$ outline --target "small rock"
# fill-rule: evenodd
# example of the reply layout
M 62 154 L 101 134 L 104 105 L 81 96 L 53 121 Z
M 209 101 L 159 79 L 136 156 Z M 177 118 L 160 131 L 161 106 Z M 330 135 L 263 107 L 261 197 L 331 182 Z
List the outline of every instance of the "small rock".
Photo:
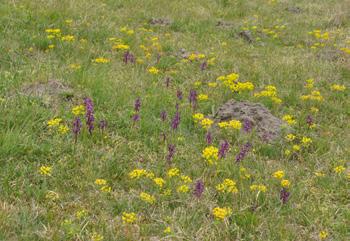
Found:
M 239 36 L 248 42 L 251 43 L 253 42 L 253 38 L 251 32 L 247 30 L 243 31 L 242 30 L 239 34 Z
M 234 24 L 231 22 L 224 21 L 220 20 L 221 21 L 218 21 L 216 25 L 217 27 L 221 27 L 225 28 L 232 27 Z
M 281 128 L 283 124 L 283 121 L 271 114 L 271 112 L 260 103 L 254 103 L 246 101 L 240 101 L 230 100 L 220 107 L 214 117 L 218 121 L 228 121 L 234 119 L 242 121 L 240 122 L 249 121 L 254 126 L 259 137 L 265 141 L 269 142 L 275 140 L 279 138 L 281 134 Z
M 170 25 L 171 23 L 172 22 L 168 19 L 164 18 L 153 18 L 148 22 L 152 25 L 156 25 L 163 26 Z
M 299 7 L 294 6 L 286 8 L 287 11 L 293 13 L 298 14 L 302 12 L 302 9 Z

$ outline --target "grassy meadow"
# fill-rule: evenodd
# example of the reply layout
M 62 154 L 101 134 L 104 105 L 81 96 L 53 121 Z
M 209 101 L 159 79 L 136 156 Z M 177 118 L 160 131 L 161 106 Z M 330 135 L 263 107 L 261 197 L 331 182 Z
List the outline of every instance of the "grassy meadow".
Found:
M 187 1 L 139 0 L 3 0 L 0 6 L 0 240 L 12 241 L 51 240 L 276 240 L 350 240 L 350 101 L 349 97 L 350 69 L 350 0 L 344 0 L 193 0 Z M 284 122 L 279 139 L 269 141 L 259 137 L 250 122 L 235 120 L 219 122 L 213 118 L 218 108 L 231 99 L 262 104 Z

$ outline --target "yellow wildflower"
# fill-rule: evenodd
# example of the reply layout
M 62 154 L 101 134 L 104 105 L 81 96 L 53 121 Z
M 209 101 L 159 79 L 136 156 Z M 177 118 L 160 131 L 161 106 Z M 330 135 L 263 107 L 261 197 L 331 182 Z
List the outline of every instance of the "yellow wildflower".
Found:
M 70 42 L 75 40 L 75 37 L 72 35 L 64 35 L 66 36 L 62 36 L 61 40 L 64 41 Z
M 123 44 L 117 44 L 113 46 L 112 49 L 121 50 L 128 50 L 130 48 L 129 45 Z
M 319 233 L 319 238 L 322 240 L 326 239 L 328 236 L 328 232 L 324 230 Z
M 296 124 L 296 119 L 295 121 L 292 115 L 284 115 L 282 119 L 288 123 L 289 125 L 293 125 Z
M 218 159 L 218 148 L 217 148 L 213 146 L 209 146 L 204 149 L 202 153 L 202 157 L 205 158 L 210 165 L 216 163 L 216 162 Z
M 154 178 L 153 180 L 155 184 L 161 188 L 164 186 L 165 182 L 163 178 Z
M 197 113 L 192 116 L 195 122 L 202 121 L 200 120 L 204 119 L 204 115 L 201 113 Z
M 302 148 L 298 145 L 293 145 L 292 148 L 294 151 L 298 151 Z
M 156 200 L 154 196 L 144 192 L 141 192 L 140 195 L 140 199 L 146 202 L 151 204 L 155 203 Z
M 216 218 L 214 219 L 220 220 L 224 220 L 224 219 L 232 214 L 232 209 L 228 207 L 221 208 L 219 207 L 215 207 L 212 212 L 214 217 Z
M 49 120 L 47 123 L 47 125 L 50 127 L 55 127 L 59 126 L 59 125 L 62 120 L 61 118 L 56 118 Z
M 130 224 L 135 222 L 137 218 L 135 213 L 134 212 L 126 213 L 128 212 L 123 212 L 122 215 L 122 220 L 124 224 L 128 223 Z
M 180 174 L 180 170 L 177 168 L 173 168 L 169 170 L 168 170 L 167 174 L 169 178 L 170 177 L 179 176 Z
M 109 186 L 103 186 L 99 189 L 103 192 L 111 192 L 111 187 Z
M 206 129 L 210 128 L 213 123 L 213 120 L 212 120 L 208 118 L 203 118 L 205 119 L 202 119 L 200 123 L 203 128 Z
M 68 126 L 66 125 L 59 125 L 58 130 L 59 133 L 61 134 L 65 134 L 70 130 Z
M 238 191 L 237 187 L 236 186 L 236 182 L 231 179 L 225 179 L 224 181 L 216 186 L 217 191 L 225 193 L 237 193 Z
M 171 227 L 170 228 L 169 226 L 165 228 L 163 232 L 164 234 L 168 234 L 172 232 Z
M 160 72 L 159 69 L 155 68 L 157 67 L 151 66 L 153 67 L 149 67 L 147 70 L 148 72 L 155 75 L 159 73 Z
M 303 145 L 307 146 L 308 145 L 311 143 L 312 143 L 312 139 L 308 137 L 303 137 L 301 141 Z
M 81 115 L 85 113 L 85 106 L 83 105 L 79 105 L 74 107 L 73 106 L 72 111 L 73 115 L 77 116 Z
M 338 174 L 344 173 L 343 172 L 347 169 L 342 165 L 340 165 L 338 166 L 333 169 L 335 173 L 336 172 Z
M 289 188 L 290 184 L 290 181 L 286 179 L 282 179 L 284 180 L 281 180 L 281 186 L 284 188 Z
M 253 191 L 257 191 L 266 192 L 267 190 L 266 186 L 261 184 L 254 184 L 250 186 L 250 190 Z
M 200 101 L 208 100 L 208 95 L 204 94 L 199 94 L 197 98 L 198 98 L 199 102 Z
M 346 89 L 345 85 L 333 84 L 330 88 L 332 89 L 330 90 L 337 91 L 344 91 Z
M 104 235 L 103 237 L 102 235 L 95 232 L 94 232 L 91 237 L 91 241 L 101 241 L 104 239 Z
M 283 170 L 279 170 L 279 171 L 274 172 L 272 176 L 275 178 L 280 179 L 282 179 L 284 176 L 285 175 Z
M 178 189 L 176 189 L 178 193 L 185 193 L 189 191 L 189 187 L 186 185 L 182 185 L 178 187 L 176 188 Z
M 98 63 L 109 63 L 110 61 L 111 60 L 106 58 L 100 57 L 95 59 L 94 58 L 93 62 Z
M 96 185 L 102 185 L 100 186 L 105 185 L 107 184 L 107 181 L 104 179 L 96 179 L 95 182 Z
M 183 175 L 180 176 L 180 177 L 183 182 L 186 183 L 191 183 L 192 181 L 192 180 L 189 176 Z
M 39 173 L 42 175 L 51 176 L 52 168 L 51 166 L 41 166 L 39 170 Z
M 296 137 L 294 134 L 289 134 L 287 135 L 286 135 L 285 139 L 289 141 L 293 141 Z

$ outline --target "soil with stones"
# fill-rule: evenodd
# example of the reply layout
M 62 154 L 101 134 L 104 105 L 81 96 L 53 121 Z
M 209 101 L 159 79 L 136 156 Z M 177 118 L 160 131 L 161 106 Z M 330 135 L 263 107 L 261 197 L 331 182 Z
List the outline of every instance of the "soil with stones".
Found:
M 220 107 L 215 115 L 215 119 L 218 121 L 228 121 L 232 119 L 236 119 L 242 122 L 249 121 L 256 130 L 256 132 L 260 138 L 266 141 L 270 142 L 277 139 L 281 136 L 281 131 L 283 123 L 284 124 L 282 120 L 272 115 L 270 111 L 260 103 L 255 103 L 244 101 L 240 101 L 230 100 Z
M 41 100 L 44 104 L 49 106 L 58 104 L 63 101 L 70 101 L 79 97 L 72 93 L 74 93 L 73 89 L 66 85 L 62 81 L 56 80 L 49 80 L 46 82 L 37 82 L 23 85 L 19 91 L 19 94 L 25 96 L 33 98 L 37 98 Z

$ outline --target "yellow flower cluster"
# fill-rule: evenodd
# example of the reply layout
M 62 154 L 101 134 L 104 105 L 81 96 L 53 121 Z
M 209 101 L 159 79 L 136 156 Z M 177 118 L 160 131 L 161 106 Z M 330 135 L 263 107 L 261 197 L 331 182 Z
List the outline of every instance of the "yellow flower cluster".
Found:
M 192 116 L 195 122 L 198 122 L 202 120 L 203 118 L 204 120 L 204 115 L 201 113 L 197 113 Z
M 177 168 L 172 168 L 170 169 L 169 169 L 167 173 L 168 177 L 170 177 L 179 176 L 180 174 L 180 170 Z
M 250 186 L 250 190 L 253 191 L 258 191 L 265 192 L 267 191 L 267 187 L 265 185 L 261 184 L 254 184 Z
M 308 79 L 306 80 L 306 84 L 303 86 L 308 89 L 312 89 L 314 86 L 314 79 Z
M 318 39 L 327 40 L 329 39 L 329 32 L 323 32 L 322 34 L 322 31 L 318 29 L 316 30 L 311 31 L 308 33 Z
M 290 125 L 292 125 L 296 124 L 296 121 L 292 115 L 284 115 L 282 119 Z
M 160 72 L 159 69 L 155 68 L 157 67 L 151 66 L 153 67 L 149 67 L 147 70 L 148 72 L 155 75 L 159 73 Z
M 125 44 L 120 43 L 113 45 L 112 49 L 117 50 L 127 50 L 131 47 L 130 46 L 126 44 Z
M 144 192 L 141 192 L 140 195 L 140 199 L 146 202 L 151 204 L 155 203 L 156 200 L 154 196 Z
M 188 57 L 189 60 L 191 61 L 203 59 L 206 57 L 204 54 L 201 54 L 191 53 Z
M 202 153 L 202 157 L 206 159 L 207 162 L 211 165 L 216 163 L 218 159 L 218 148 L 217 148 L 213 146 L 209 146 L 204 149 Z
M 284 176 L 285 175 L 283 170 L 279 170 L 279 171 L 274 172 L 272 176 L 275 178 L 280 179 L 282 179 Z
M 100 190 L 103 192 L 109 192 L 111 191 L 111 187 L 107 185 L 107 181 L 104 179 L 96 179 L 95 182 L 96 185 L 100 186 Z
M 92 61 L 95 63 L 104 63 L 102 64 L 106 63 L 109 63 L 110 61 L 110 59 L 101 57 L 97 58 Z
M 126 27 L 121 27 L 120 30 L 120 32 L 125 33 L 128 35 L 133 35 L 134 34 L 134 30 L 130 29 L 129 29 Z
M 50 129 L 54 128 L 61 134 L 65 134 L 70 130 L 68 126 L 62 123 L 62 119 L 60 118 L 56 118 L 49 120 L 47 123 L 47 124 Z
M 142 169 L 133 169 L 135 170 L 131 171 L 128 175 L 130 179 L 138 179 L 142 177 L 147 177 L 152 179 L 154 178 L 154 174 L 152 172 Z
M 215 219 L 219 220 L 223 220 L 227 217 L 229 217 L 232 213 L 232 209 L 228 207 L 221 208 L 219 207 L 215 207 L 212 212 L 212 213 L 215 218 Z
M 161 188 L 165 185 L 165 180 L 162 178 L 156 177 L 158 178 L 154 178 L 153 180 L 155 184 Z
M 197 98 L 200 102 L 201 101 L 208 100 L 208 95 L 204 94 L 199 94 Z
M 239 169 L 240 173 L 240 178 L 243 179 L 250 179 L 251 177 L 251 173 L 250 175 L 245 167 L 240 167 L 240 171 Z
M 295 140 L 296 136 L 293 134 L 287 134 L 285 137 L 285 138 L 287 141 L 291 141 Z
M 330 87 L 332 91 L 344 91 L 346 89 L 345 85 L 334 84 Z
M 41 166 L 39 169 L 39 173 L 42 175 L 51 176 L 52 168 L 51 166 Z
M 72 35 L 64 35 L 66 36 L 62 36 L 61 39 L 62 41 L 71 42 L 75 40 L 75 37 Z
M 227 129 L 235 129 L 240 130 L 242 126 L 242 123 L 238 120 L 229 120 L 231 121 L 222 122 L 218 123 L 218 125 L 220 128 Z
M 91 241 L 101 241 L 104 239 L 104 235 L 103 237 L 102 235 L 95 232 L 91 235 Z
M 223 85 L 227 87 L 233 92 L 239 92 L 247 90 L 250 91 L 254 89 L 254 84 L 248 81 L 246 82 L 242 82 L 238 81 L 239 75 L 240 74 L 235 73 L 231 73 L 231 74 L 224 76 L 219 76 L 217 79 L 217 80 L 222 81 Z
M 62 120 L 61 118 L 55 118 L 50 120 L 47 122 L 47 125 L 50 127 L 55 127 L 59 126 Z
M 277 96 L 277 88 L 275 86 L 271 85 L 266 85 L 263 90 L 259 92 L 255 93 L 254 92 L 254 97 L 269 97 L 274 103 L 278 104 L 282 103 L 282 100 L 278 97 Z
M 346 168 L 342 165 L 338 165 L 340 166 L 337 166 L 333 169 L 335 173 L 336 172 L 338 174 L 340 174 L 346 170 Z
M 129 212 L 123 212 L 122 215 L 122 220 L 124 224 L 129 223 L 129 224 L 134 223 L 137 219 L 136 214 L 133 212 L 127 213 Z
M 74 107 L 73 106 L 72 111 L 73 115 L 77 116 L 82 115 L 85 113 L 85 106 L 83 105 L 79 105 Z
M 72 63 L 74 64 L 71 64 L 70 63 L 69 68 L 73 70 L 77 70 L 81 68 L 81 65 L 76 63 Z
M 343 47 L 343 48 L 338 49 L 345 53 L 350 54 L 350 48 Z
M 323 101 L 324 99 L 320 92 L 321 91 L 316 90 L 312 90 L 314 91 L 311 91 L 311 93 L 307 95 L 303 95 L 299 98 L 304 101 L 308 100 Z
M 290 181 L 286 179 L 282 179 L 284 180 L 281 180 L 281 186 L 284 188 L 289 188 L 290 186 Z
M 208 129 L 212 126 L 213 122 L 214 121 L 208 118 L 204 118 L 200 121 L 200 124 L 204 129 Z
M 186 193 L 190 190 L 189 189 L 188 185 L 179 185 L 181 186 L 177 187 L 177 192 L 180 193 Z
M 237 193 L 238 191 L 237 187 L 236 186 L 236 182 L 231 179 L 225 179 L 224 181 L 216 186 L 216 190 L 220 192 L 227 193 Z

